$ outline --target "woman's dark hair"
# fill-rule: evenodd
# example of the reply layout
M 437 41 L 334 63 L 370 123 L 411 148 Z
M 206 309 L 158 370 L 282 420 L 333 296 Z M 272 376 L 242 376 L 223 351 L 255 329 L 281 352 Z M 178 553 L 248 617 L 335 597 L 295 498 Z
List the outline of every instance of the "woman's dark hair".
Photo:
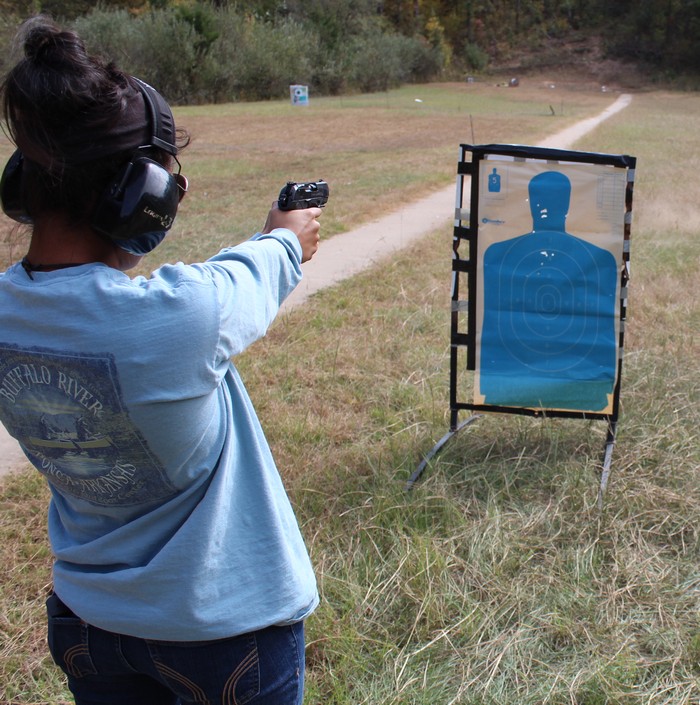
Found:
M 114 63 L 88 53 L 83 42 L 75 32 L 62 29 L 46 16 L 39 15 L 28 20 L 20 27 L 16 40 L 25 54 L 9 72 L 0 88 L 4 120 L 10 137 L 24 155 L 23 186 L 26 210 L 32 217 L 50 211 L 64 211 L 75 223 L 89 219 L 95 201 L 136 148 L 149 144 L 151 126 L 140 91 L 132 78 L 117 68 Z M 146 155 L 168 167 L 172 158 L 163 150 L 153 148 Z M 180 130 L 179 139 L 183 146 L 189 140 Z

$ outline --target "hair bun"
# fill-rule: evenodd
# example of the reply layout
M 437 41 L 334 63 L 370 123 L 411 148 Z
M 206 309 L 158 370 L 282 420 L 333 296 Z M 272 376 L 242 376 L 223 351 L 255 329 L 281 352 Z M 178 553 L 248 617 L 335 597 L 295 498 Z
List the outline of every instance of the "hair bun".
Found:
M 61 30 L 57 25 L 43 17 L 39 16 L 30 20 L 26 24 L 23 39 L 25 57 L 34 63 L 55 66 L 68 62 L 78 61 L 86 55 L 85 47 L 79 37 L 74 32 Z

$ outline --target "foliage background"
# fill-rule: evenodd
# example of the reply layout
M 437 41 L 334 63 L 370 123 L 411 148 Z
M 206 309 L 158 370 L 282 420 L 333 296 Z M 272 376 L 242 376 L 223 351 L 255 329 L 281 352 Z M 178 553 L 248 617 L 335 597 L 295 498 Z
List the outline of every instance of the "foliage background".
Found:
M 563 59 L 557 49 L 563 43 L 569 48 L 568 61 L 582 63 L 595 48 L 604 58 L 629 61 L 664 80 L 700 74 L 700 3 L 695 0 L 658 0 L 606 2 L 602 0 L 466 0 L 459 2 L 440 0 L 252 0 L 246 2 L 191 0 L 104 0 L 96 5 L 88 0 L 0 0 L 0 70 L 5 70 L 12 36 L 21 19 L 40 11 L 76 27 L 92 49 L 115 59 L 122 67 L 156 85 L 172 104 L 195 104 L 282 98 L 291 84 L 309 85 L 314 95 L 335 95 L 353 92 L 383 91 L 407 83 L 460 78 L 491 69 L 556 67 Z

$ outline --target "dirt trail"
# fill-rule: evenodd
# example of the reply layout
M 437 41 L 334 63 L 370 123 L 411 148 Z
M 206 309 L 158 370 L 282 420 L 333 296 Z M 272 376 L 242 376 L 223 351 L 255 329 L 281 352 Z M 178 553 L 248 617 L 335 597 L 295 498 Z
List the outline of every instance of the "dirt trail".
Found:
M 300 285 L 285 302 L 283 311 L 298 305 L 319 290 L 336 283 L 380 262 L 390 255 L 443 225 L 447 227 L 453 219 L 455 203 L 455 186 L 450 186 L 382 218 L 324 242 L 313 260 L 304 265 L 304 277 Z M 623 94 L 603 112 L 596 116 L 582 121 L 540 142 L 537 146 L 552 148 L 568 149 L 579 139 L 604 121 L 630 104 L 632 96 Z M 0 476 L 26 467 L 28 463 L 18 444 L 0 424 Z

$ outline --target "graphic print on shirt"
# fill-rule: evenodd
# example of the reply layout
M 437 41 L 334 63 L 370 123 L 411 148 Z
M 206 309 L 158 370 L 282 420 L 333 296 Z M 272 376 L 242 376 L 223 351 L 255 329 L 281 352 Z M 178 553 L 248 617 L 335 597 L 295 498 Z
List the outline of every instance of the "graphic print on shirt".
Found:
M 8 430 L 20 443 L 30 460 L 56 489 L 62 493 L 102 506 L 131 506 L 166 498 L 176 493 L 159 461 L 149 450 L 145 441 L 131 420 L 123 404 L 114 359 L 109 355 L 78 355 L 37 348 L 24 349 L 0 344 L 0 417 Z

